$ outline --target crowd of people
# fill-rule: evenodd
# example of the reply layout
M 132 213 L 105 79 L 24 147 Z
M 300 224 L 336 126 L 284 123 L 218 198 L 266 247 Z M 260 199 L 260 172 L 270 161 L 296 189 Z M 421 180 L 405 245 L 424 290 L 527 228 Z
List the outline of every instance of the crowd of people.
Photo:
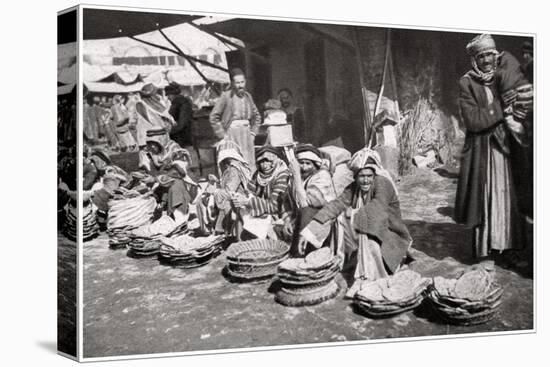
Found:
M 190 171 L 191 154 L 179 143 L 189 138 L 189 120 L 192 116 L 192 106 L 175 85 L 162 92 L 151 84 L 145 85 L 138 95 L 129 96 L 125 104 L 121 96 L 114 96 L 109 113 L 99 100 L 84 109 L 89 118 L 98 118 L 103 124 L 85 123 L 85 138 L 87 143 L 97 140 L 101 126 L 106 137 L 122 150 L 139 151 L 139 171 L 127 172 L 116 166 L 105 151 L 91 148 L 84 150 L 84 206 L 94 208 L 100 228 L 105 229 L 109 200 L 120 187 L 151 193 L 157 198 L 157 210 L 180 222 L 196 216 L 202 232 L 223 234 L 235 241 L 257 238 L 281 239 L 291 245 L 291 256 L 302 257 L 319 247 L 328 247 L 342 260 L 341 268 L 352 290 L 366 280 L 375 280 L 395 273 L 410 259 L 409 250 L 413 240 L 401 216 L 398 190 L 392 177 L 382 165 L 379 153 L 366 147 L 352 154 L 343 148 L 315 146 L 298 142 L 294 133 L 294 143 L 285 149 L 271 145 L 270 139 L 262 146 L 255 145 L 255 137 L 261 125 L 274 110 L 296 130 L 304 114 L 289 102 L 293 94 L 285 88 L 259 112 L 252 96 L 246 89 L 246 78 L 241 69 L 231 71 L 231 88 L 221 95 L 209 116 L 213 131 L 219 140 L 216 144 L 216 160 L 219 177 L 211 175 L 198 181 Z M 518 217 L 520 210 L 514 185 L 514 160 L 529 155 L 510 156 L 515 141 L 523 152 L 528 150 L 532 99 L 532 80 L 527 80 L 519 63 L 509 53 L 498 53 L 491 36 L 483 35 L 472 40 L 467 49 L 472 59 L 472 69 L 460 81 L 460 110 L 467 129 L 455 207 L 457 222 L 470 225 L 474 230 L 474 256 L 483 257 L 495 251 L 520 248 L 526 243 L 519 239 L 522 229 Z M 74 192 L 76 186 L 59 186 L 64 193 Z M 66 195 L 71 204 L 75 205 L 74 195 Z M 71 171 L 66 169 L 68 180 L 72 180 Z

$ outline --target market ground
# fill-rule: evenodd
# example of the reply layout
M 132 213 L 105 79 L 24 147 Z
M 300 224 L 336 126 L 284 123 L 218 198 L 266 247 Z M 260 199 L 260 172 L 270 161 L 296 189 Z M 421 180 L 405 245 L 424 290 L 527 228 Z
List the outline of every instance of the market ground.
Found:
M 495 319 L 484 325 L 465 327 L 445 325 L 423 305 L 414 311 L 388 319 L 370 319 L 355 312 L 349 301 L 343 298 L 344 290 L 334 299 L 317 306 L 294 308 L 278 305 L 269 291 L 270 283 L 254 284 L 237 284 L 229 282 L 221 273 L 226 261 L 223 254 L 202 268 L 185 270 L 160 265 L 156 259 L 134 259 L 126 256 L 126 250 L 109 250 L 106 235 L 84 244 L 84 357 L 103 357 L 135 354 L 176 352 L 343 341 L 369 340 L 373 339 L 502 331 L 528 330 L 533 328 L 533 278 L 529 266 L 521 268 L 505 268 L 497 264 L 496 279 L 505 289 L 501 310 Z M 413 262 L 408 266 L 426 276 L 453 276 L 472 263 L 469 231 L 453 222 L 451 217 L 456 185 L 455 175 L 445 170 L 419 172 L 403 178 L 399 185 L 403 215 L 414 239 Z M 527 251 L 524 257 L 529 258 L 531 252 Z

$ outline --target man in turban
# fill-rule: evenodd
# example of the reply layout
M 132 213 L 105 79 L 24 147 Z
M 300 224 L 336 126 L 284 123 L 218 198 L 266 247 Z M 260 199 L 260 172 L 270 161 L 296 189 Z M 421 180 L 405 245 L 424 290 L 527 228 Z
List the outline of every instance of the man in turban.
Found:
M 246 79 L 242 69 L 233 69 L 230 74 L 231 78 L 231 89 L 222 93 L 210 114 L 210 121 L 213 127 L 214 132 L 219 139 L 224 139 L 234 141 L 238 146 L 248 164 L 251 169 L 255 168 L 254 138 L 261 120 L 261 116 L 255 104 L 251 95 L 246 90 Z
M 316 213 L 329 202 L 337 197 L 331 175 L 324 163 L 322 153 L 314 146 L 310 144 L 302 144 L 297 146 L 296 151 L 296 156 L 299 166 L 299 168 L 291 164 L 291 172 L 294 177 L 299 175 L 301 180 L 301 184 L 294 179 L 291 182 L 290 194 L 285 203 L 285 213 L 283 214 L 284 226 L 284 237 L 289 237 L 293 238 L 292 254 L 296 256 L 303 255 L 305 251 L 299 251 L 297 242 L 299 233 L 311 220 Z
M 378 153 L 365 147 L 353 155 L 348 165 L 354 174 L 354 182 L 349 185 L 338 198 L 330 202 L 317 212 L 310 223 L 300 233 L 299 247 L 302 253 L 307 243 L 319 248 L 330 231 L 330 227 L 334 220 L 338 220 L 340 234 L 337 252 L 344 260 L 344 271 L 355 269 L 354 278 L 359 281 L 350 291 L 356 291 L 363 280 L 370 281 L 385 277 L 397 271 L 406 257 L 407 251 L 413 241 L 401 216 L 400 205 L 397 191 L 390 174 L 381 165 Z M 349 297 L 354 295 L 348 292 Z
M 515 120 L 513 114 L 505 113 L 504 104 L 499 93 L 502 81 L 495 78 L 499 66 L 500 56 L 496 49 L 495 43 L 491 36 L 486 34 L 475 37 L 466 48 L 472 62 L 472 68 L 459 81 L 460 90 L 459 103 L 460 113 L 466 127 L 466 134 L 461 163 L 455 206 L 455 221 L 473 228 L 473 239 L 474 257 L 482 257 L 490 255 L 492 250 L 501 252 L 505 250 L 521 248 L 521 226 L 518 213 L 510 160 L 510 141 L 512 135 L 521 136 L 523 129 L 521 123 Z

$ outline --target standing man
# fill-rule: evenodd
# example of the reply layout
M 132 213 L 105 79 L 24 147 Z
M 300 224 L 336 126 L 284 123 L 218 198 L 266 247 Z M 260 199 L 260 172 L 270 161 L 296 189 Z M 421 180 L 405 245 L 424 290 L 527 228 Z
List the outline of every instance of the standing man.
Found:
M 193 117 L 193 103 L 189 98 L 181 94 L 181 87 L 176 83 L 170 83 L 165 89 L 166 94 L 171 103 L 169 111 L 170 115 L 174 118 L 176 124 L 170 132 L 170 138 L 183 147 L 192 145 L 192 133 L 191 128 Z
M 231 89 L 227 91 L 223 92 L 210 114 L 210 119 L 214 132 L 219 139 L 226 139 L 235 142 L 240 149 L 249 167 L 255 167 L 255 162 L 254 139 L 258 126 L 261 122 L 261 116 L 255 104 L 251 95 L 246 90 L 246 77 L 241 69 L 236 68 L 230 71 L 231 83 Z
M 277 94 L 278 99 L 280 100 L 283 111 L 286 113 L 287 118 L 287 122 L 292 125 L 293 130 L 293 134 L 296 141 L 301 142 L 304 140 L 305 134 L 304 130 L 305 126 L 305 121 L 304 114 L 301 108 L 297 107 L 294 103 L 292 92 L 287 88 L 281 88 Z
M 505 117 L 495 82 L 499 54 L 494 41 L 490 35 L 481 35 L 474 38 L 466 47 L 472 62 L 472 68 L 459 81 L 460 90 L 459 103 L 460 113 L 467 130 L 462 156 L 455 206 L 455 220 L 459 223 L 465 224 L 473 229 L 473 248 L 475 257 L 482 257 L 490 255 L 492 251 L 502 251 L 522 248 L 522 227 L 519 218 L 510 162 L 510 132 L 520 133 L 521 124 L 515 121 L 512 115 Z

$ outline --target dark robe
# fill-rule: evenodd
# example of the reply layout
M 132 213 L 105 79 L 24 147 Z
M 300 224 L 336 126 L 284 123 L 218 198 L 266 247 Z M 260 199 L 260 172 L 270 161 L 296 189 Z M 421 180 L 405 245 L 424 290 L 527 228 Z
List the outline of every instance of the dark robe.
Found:
M 354 221 L 354 230 L 367 236 L 380 244 L 382 257 L 386 266 L 391 272 L 395 272 L 405 258 L 412 239 L 408 230 L 402 219 L 399 200 L 391 182 L 387 178 L 380 176 L 375 176 L 372 186 L 362 207 L 358 209 Z M 348 208 L 356 206 L 361 191 L 355 182 L 348 186 L 338 198 L 330 202 L 314 216 L 313 220 L 323 224 L 335 219 Z
M 463 149 L 455 205 L 455 222 L 473 227 L 481 224 L 484 200 L 483 195 L 483 190 L 487 177 L 489 143 L 500 147 L 498 133 L 502 128 L 504 121 L 503 111 L 496 91 L 492 89 L 494 100 L 489 104 L 484 86 L 468 76 L 463 76 L 459 82 L 460 89 L 459 102 L 460 113 L 467 130 Z
M 192 126 L 193 114 L 192 103 L 190 99 L 182 95 L 178 95 L 173 99 L 169 112 L 175 120 L 176 124 L 170 132 L 170 137 L 181 146 L 188 146 L 192 145 Z

